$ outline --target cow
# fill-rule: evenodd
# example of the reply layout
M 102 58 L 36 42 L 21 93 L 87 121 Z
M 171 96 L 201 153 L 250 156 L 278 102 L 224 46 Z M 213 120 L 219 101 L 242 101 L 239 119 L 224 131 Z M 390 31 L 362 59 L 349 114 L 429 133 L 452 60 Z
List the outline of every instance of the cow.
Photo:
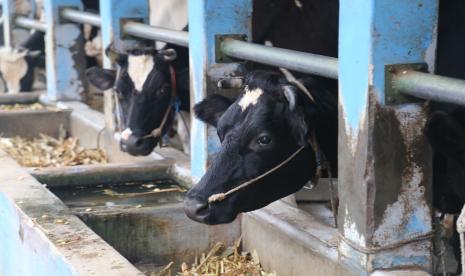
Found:
M 317 79 L 305 78 L 299 80 L 311 93 L 314 102 L 301 90 L 278 73 L 267 71 L 253 71 L 247 75 L 244 87 L 235 102 L 219 95 L 211 95 L 193 107 L 197 118 L 217 128 L 218 135 L 222 145 L 207 171 L 198 184 L 191 188 L 186 195 L 184 208 L 188 217 L 199 222 L 213 225 L 232 222 L 239 213 L 257 209 L 299 190 L 310 180 L 314 178 L 323 154 L 329 162 L 332 171 L 337 173 L 337 93 L 326 89 Z M 225 197 L 224 193 L 249 181 L 253 181 L 248 186 L 236 191 Z M 215 199 L 219 193 L 221 200 Z
M 0 71 L 2 78 L 6 85 L 8 93 L 14 94 L 23 91 L 31 91 L 34 80 L 34 72 L 35 68 L 45 68 L 45 55 L 44 51 L 45 47 L 44 42 L 44 33 L 35 30 L 30 36 L 15 49 L 8 47 L 2 47 L 0 50 Z
M 301 1 L 299 6 L 292 1 L 264 0 L 255 0 L 254 4 L 253 25 L 253 37 L 255 42 L 262 43 L 268 40 L 272 41 L 276 47 L 285 47 L 296 50 L 301 50 L 337 57 L 337 18 L 338 1 L 334 0 L 328 1 Z M 123 87 L 118 87 L 119 79 L 109 82 L 114 84 L 118 95 L 127 95 L 120 100 L 122 106 L 132 105 L 127 102 L 138 102 L 138 106 L 131 109 L 123 108 L 122 115 L 124 123 L 124 130 L 121 136 L 121 149 L 132 155 L 149 155 L 160 140 L 149 136 L 151 131 L 160 127 L 158 119 L 158 125 L 152 121 L 135 119 L 140 116 L 130 114 L 140 109 L 146 111 L 145 116 L 161 118 L 169 107 L 169 102 L 155 104 L 151 101 L 142 102 L 130 97 L 136 97 L 140 94 L 129 91 L 135 87 L 131 85 Z M 189 128 L 188 116 L 190 101 L 188 89 L 179 89 L 179 87 L 189 88 L 188 77 L 188 53 L 181 48 L 166 44 L 163 49 L 173 48 L 178 52 L 176 60 L 172 65 L 176 72 L 183 72 L 176 75 L 180 108 L 183 120 L 178 120 L 177 132 L 184 131 Z M 87 76 L 89 82 L 98 88 L 108 87 L 101 83 L 108 84 L 108 80 L 103 80 L 102 76 L 109 76 L 108 70 L 93 68 L 88 71 Z M 152 83 L 152 90 L 157 91 L 156 87 L 171 86 L 172 81 L 168 78 L 158 79 L 165 82 L 163 84 L 157 83 Z M 184 152 L 189 152 L 189 138 L 185 134 L 181 139 L 184 146 Z M 304 39 L 297 33 L 307 33 L 312 34 L 312 39 Z M 293 25 L 292 35 L 287 28 L 282 26 Z M 122 78 L 128 78 L 122 75 L 117 75 L 114 70 L 113 75 Z M 153 49 L 153 59 L 156 59 L 157 51 Z M 151 72 L 139 72 L 145 76 L 149 76 Z M 168 131 L 168 127 L 162 129 L 164 134 Z M 257 68 L 270 68 L 256 65 Z M 173 122 L 170 115 L 169 125 Z M 144 89 L 150 90 L 144 83 Z M 169 67 L 162 66 L 166 71 Z M 183 1 L 176 1 L 177 5 Z M 295 24 L 296 20 L 302 24 Z M 315 25 L 313 21 L 320 21 Z M 326 26 L 323 29 L 317 26 Z M 311 22 L 305 22 L 312 18 Z M 146 70 L 152 70 L 148 66 Z M 123 92 L 122 89 L 129 89 Z M 164 74 L 168 74 L 167 70 Z
M 189 82 L 188 59 L 188 48 L 168 44 L 165 49 L 159 50 L 152 48 L 130 50 L 126 53 L 118 53 L 107 50 L 108 55 L 114 55 L 118 70 L 102 69 L 94 66 L 86 71 L 88 81 L 99 89 L 104 90 L 115 88 L 122 115 L 122 130 L 121 149 L 133 155 L 149 155 L 161 140 L 162 136 L 167 133 L 173 120 L 175 109 L 185 111 L 189 110 Z
M 453 214 L 456 218 L 465 203 L 465 161 L 465 108 L 454 105 L 431 102 L 429 106 L 430 111 L 424 130 L 425 135 L 433 148 L 433 207 L 443 214 Z M 465 2 L 457 0 L 440 1 L 439 13 L 437 53 L 436 74 L 465 80 L 465 55 L 463 50 L 465 46 L 465 39 L 462 35 L 465 31 Z M 449 241 L 453 249 L 456 259 L 460 263 L 461 258 L 460 249 L 460 243 L 458 234 L 455 230 Z M 461 264 L 457 270 L 457 275 L 461 275 Z
M 463 185 L 465 178 L 465 108 L 454 107 L 447 112 L 439 109 L 433 111 L 429 116 L 424 128 L 424 132 L 433 149 L 433 204 L 434 208 L 445 214 L 453 214 L 458 215 L 465 204 L 465 185 Z M 458 233 L 454 232 L 450 240 L 450 243 L 454 251 L 457 260 L 460 260 L 460 245 Z M 461 265 L 457 273 L 461 273 Z
M 32 90 L 34 82 L 38 79 L 34 73 L 37 69 L 41 70 L 45 69 L 45 33 L 38 31 L 32 31 L 25 39 L 13 48 L 5 47 L 0 47 L 0 72 L 8 93 L 18 93 L 21 91 L 27 92 Z M 98 63 L 98 58 L 102 54 L 96 52 L 100 49 L 98 47 L 99 37 L 97 37 L 97 28 L 94 27 L 84 26 L 84 34 L 86 41 L 86 52 L 88 65 L 94 65 Z M 44 17 L 43 10 L 43 1 L 36 0 L 35 6 L 29 1 L 20 0 L 15 6 L 17 14 L 29 14 L 35 10 L 34 16 L 42 21 Z M 99 8 L 99 1 L 87 0 L 83 0 L 84 10 L 92 12 L 98 12 Z

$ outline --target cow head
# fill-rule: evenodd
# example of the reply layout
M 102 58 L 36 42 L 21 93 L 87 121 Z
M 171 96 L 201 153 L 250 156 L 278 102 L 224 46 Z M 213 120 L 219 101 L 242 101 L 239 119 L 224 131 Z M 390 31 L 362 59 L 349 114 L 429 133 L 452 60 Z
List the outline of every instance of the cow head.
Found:
M 200 182 L 187 193 L 184 206 L 187 216 L 196 221 L 208 224 L 228 223 L 234 220 L 239 213 L 255 210 L 297 191 L 315 175 L 316 166 L 315 153 L 307 141 L 313 131 L 318 128 L 326 112 L 332 119 L 325 128 L 337 128 L 337 100 L 325 91 L 319 92 L 317 87 L 307 87 L 313 92 L 316 103 L 311 102 L 304 94 L 279 75 L 271 72 L 256 71 L 247 76 L 244 88 L 235 103 L 220 95 L 212 95 L 196 105 L 194 109 L 197 117 L 201 120 L 216 127 L 221 143 L 221 149 L 217 154 Z M 223 193 L 259 176 L 280 164 L 296 152 L 299 152 L 289 162 L 265 177 L 217 202 L 208 201 L 213 194 Z M 332 140 L 337 141 L 337 129 Z M 328 98 L 323 99 L 319 95 Z
M 14 49 L 7 47 L 2 47 L 0 50 L 0 72 L 6 84 L 8 92 L 13 94 L 22 91 L 29 91 L 32 89 L 33 79 L 33 72 L 35 65 L 35 59 L 42 53 L 39 51 L 30 51 L 26 49 Z
M 114 88 L 119 102 L 120 117 L 123 131 L 121 137 L 121 149 L 132 155 L 148 155 L 160 141 L 161 136 L 150 136 L 151 132 L 160 127 L 164 118 L 172 103 L 172 85 L 169 65 L 176 57 L 176 51 L 172 49 L 161 50 L 149 49 L 139 49 L 130 51 L 126 53 L 117 53 L 108 48 L 107 55 L 115 60 L 118 70 L 111 70 L 94 67 L 87 70 L 86 75 L 90 83 L 102 90 Z M 173 114 L 169 114 L 167 121 L 162 128 L 162 133 L 167 132 L 169 123 Z

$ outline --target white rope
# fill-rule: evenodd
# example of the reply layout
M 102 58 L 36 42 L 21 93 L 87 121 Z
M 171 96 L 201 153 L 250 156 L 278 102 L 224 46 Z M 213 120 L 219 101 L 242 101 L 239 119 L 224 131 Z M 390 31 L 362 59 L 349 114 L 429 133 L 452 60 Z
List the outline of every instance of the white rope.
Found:
M 302 146 L 295 152 L 285 160 L 266 172 L 230 190 L 224 193 L 219 193 L 211 195 L 208 199 L 208 203 L 218 202 L 223 200 L 231 194 L 244 188 L 263 178 L 268 175 L 277 170 L 286 164 L 290 161 L 299 153 L 306 147 Z

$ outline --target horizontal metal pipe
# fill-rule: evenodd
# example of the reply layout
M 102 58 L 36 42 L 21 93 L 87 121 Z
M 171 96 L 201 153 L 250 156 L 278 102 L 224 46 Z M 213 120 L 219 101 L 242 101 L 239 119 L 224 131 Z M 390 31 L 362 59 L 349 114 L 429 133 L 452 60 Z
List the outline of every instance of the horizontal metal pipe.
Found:
M 167 29 L 166 28 L 156 27 L 137 22 L 128 22 L 123 25 L 123 31 L 127 34 L 137 37 L 142 38 L 154 40 L 161 41 L 178 45 L 188 47 L 189 43 L 189 37 L 188 32 L 184 31 L 179 31 Z
M 63 18 L 76 23 L 85 24 L 89 24 L 96 27 L 100 27 L 101 25 L 101 17 L 97 14 L 89 12 L 81 11 L 73 9 L 67 8 L 69 9 L 64 9 L 61 14 Z
M 398 90 L 405 94 L 424 99 L 461 105 L 465 106 L 465 80 L 463 80 L 435 75 L 411 70 L 405 70 L 394 75 L 392 80 L 393 82 L 393 88 Z
M 20 16 L 15 18 L 15 25 L 22 28 L 31 29 L 37 30 L 42 32 L 46 32 L 47 25 L 44 23 L 40 21 L 25 17 Z
M 225 39 L 221 44 L 221 49 L 223 53 L 231 57 L 248 60 L 269 65 L 286 68 L 292 70 L 321 76 L 336 79 L 338 78 L 338 59 L 336 58 L 291 50 L 266 46 L 233 39 Z

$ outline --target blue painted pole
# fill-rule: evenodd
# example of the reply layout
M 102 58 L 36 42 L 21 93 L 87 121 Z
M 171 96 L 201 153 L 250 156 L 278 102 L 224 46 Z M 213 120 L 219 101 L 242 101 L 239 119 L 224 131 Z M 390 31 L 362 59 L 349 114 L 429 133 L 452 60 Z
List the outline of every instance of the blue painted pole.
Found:
M 116 1 L 108 0 L 100 0 L 100 12 L 102 23 L 101 27 L 102 31 L 102 39 L 103 51 L 113 42 L 114 48 L 119 50 L 130 49 L 139 46 L 138 41 L 132 38 L 124 37 L 121 24 L 123 23 L 126 18 L 134 21 L 140 21 L 147 24 L 149 19 L 149 5 L 147 0 Z M 104 54 L 104 68 L 113 68 L 110 60 Z
M 432 272 L 431 216 L 431 152 L 421 132 L 427 116 L 419 104 L 388 105 L 389 91 L 385 87 L 386 79 L 386 65 L 428 62 L 430 70 L 434 70 L 438 0 L 340 0 L 339 63 L 339 198 L 339 230 L 343 237 L 339 246 L 342 257 L 349 260 L 365 274 L 376 270 L 415 269 Z
M 44 0 L 45 22 L 47 26 L 45 41 L 46 49 L 47 96 L 51 100 L 80 100 L 84 88 L 85 52 L 84 54 L 83 40 L 80 25 L 66 21 L 61 18 L 60 11 L 64 8 L 73 8 L 81 10 L 83 8 L 80 0 Z
M 217 89 L 217 81 L 224 76 L 244 71 L 242 64 L 238 63 L 217 63 L 215 53 L 215 36 L 231 34 L 246 35 L 249 40 L 251 40 L 251 23 L 252 1 L 248 0 L 189 0 L 189 38 L 191 101 L 192 106 L 205 98 L 208 94 L 215 93 Z M 193 178 L 198 179 L 205 173 L 209 157 L 218 149 L 218 139 L 214 130 L 209 130 L 205 124 L 196 119 L 192 118 L 191 131 L 191 169 Z
M 149 19 L 149 4 L 147 0 L 116 1 L 112 0 L 100 0 L 100 8 L 103 58 L 103 67 L 109 69 L 114 68 L 114 65 L 109 58 L 105 55 L 105 51 L 110 44 L 113 43 L 113 47 L 118 50 L 121 51 L 133 48 L 140 46 L 140 41 L 125 36 L 122 32 L 122 24 L 126 18 L 127 19 L 147 23 Z M 112 90 L 104 91 L 104 106 L 105 122 L 107 130 L 114 131 L 117 127 L 115 121 L 115 104 Z
M 12 47 L 13 35 L 13 23 L 15 12 L 15 1 L 13 0 L 2 0 L 2 8 L 3 26 L 4 46 L 8 47 Z

